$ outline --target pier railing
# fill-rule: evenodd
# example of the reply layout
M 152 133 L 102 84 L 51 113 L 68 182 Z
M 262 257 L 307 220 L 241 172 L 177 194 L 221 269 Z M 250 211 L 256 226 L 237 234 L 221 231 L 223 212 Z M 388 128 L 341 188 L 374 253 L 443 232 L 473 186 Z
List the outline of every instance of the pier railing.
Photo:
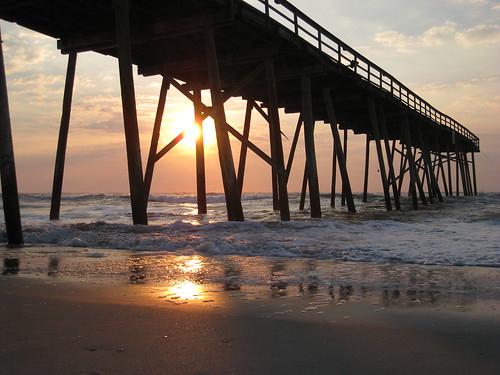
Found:
M 284 0 L 274 0 L 275 6 L 271 4 L 270 0 L 253 0 L 248 2 L 261 11 L 268 17 L 290 30 L 296 35 L 309 43 L 328 56 L 334 62 L 346 66 L 368 83 L 386 92 L 390 93 L 392 97 L 420 114 L 440 125 L 444 126 L 466 138 L 479 148 L 479 138 L 462 125 L 452 118 L 438 110 L 395 78 L 389 73 L 349 46 L 309 17 L 288 1 Z

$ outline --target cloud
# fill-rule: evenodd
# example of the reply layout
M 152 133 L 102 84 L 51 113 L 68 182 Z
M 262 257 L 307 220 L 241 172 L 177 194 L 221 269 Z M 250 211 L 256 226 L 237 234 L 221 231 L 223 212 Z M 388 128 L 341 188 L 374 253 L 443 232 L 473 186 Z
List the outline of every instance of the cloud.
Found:
M 376 34 L 374 40 L 378 43 L 384 46 L 389 48 L 393 48 L 400 52 L 405 53 L 410 53 L 414 52 L 413 46 L 417 38 L 406 35 L 393 30 L 387 30 L 389 31 L 380 32 Z
M 495 44 L 500 43 L 500 25 L 479 25 L 475 27 L 456 34 L 456 38 L 459 43 L 468 47 L 477 45 L 490 44 Z
M 16 73 L 20 73 L 38 71 L 43 71 L 43 67 L 49 62 L 54 60 L 57 55 L 54 53 L 55 49 L 55 44 L 53 40 L 40 34 L 26 30 L 14 25 L 9 24 L 6 31 L 3 35 L 6 71 L 8 75 Z
M 455 23 L 448 21 L 441 25 L 434 26 L 426 30 L 422 34 L 415 36 L 411 36 L 392 30 L 380 32 L 375 35 L 374 40 L 381 45 L 395 50 L 402 53 L 415 53 L 417 48 L 442 46 L 448 43 L 457 43 L 463 46 L 468 47 L 489 44 L 496 44 L 500 43 L 500 26 L 495 24 L 481 24 L 469 29 L 460 31 Z
M 455 4 L 470 4 L 474 5 L 485 4 L 487 3 L 487 0 L 448 0 L 448 2 Z
M 456 24 L 452 22 L 447 21 L 444 25 L 434 26 L 425 31 L 419 38 L 423 45 L 432 47 L 435 46 L 440 46 L 453 39 L 456 32 Z

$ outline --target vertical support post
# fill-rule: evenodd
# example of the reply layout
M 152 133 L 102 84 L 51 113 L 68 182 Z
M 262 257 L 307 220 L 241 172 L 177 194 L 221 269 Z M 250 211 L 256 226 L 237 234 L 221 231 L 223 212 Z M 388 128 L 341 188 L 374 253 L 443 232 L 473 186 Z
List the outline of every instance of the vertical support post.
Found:
M 244 140 L 241 144 L 239 163 L 238 170 L 237 179 L 240 195 L 241 196 L 242 194 L 246 164 L 246 160 L 248 149 L 248 143 L 246 142 L 249 138 L 251 122 L 252 111 L 254 106 L 254 100 L 248 100 L 247 103 L 245 115 L 243 134 Z
M 424 155 L 424 151 L 420 148 L 421 156 L 419 163 L 419 168 L 423 163 L 422 170 L 423 168 L 422 175 L 422 184 L 426 184 L 427 185 L 427 189 L 429 201 L 432 204 L 434 204 L 434 196 L 431 183 L 429 170 L 428 167 L 427 160 Z
M 381 139 L 378 122 L 376 108 L 374 100 L 371 97 L 368 101 L 368 106 L 369 114 L 372 126 L 379 162 L 379 166 L 381 177 L 384 193 L 386 207 L 387 211 L 392 211 L 392 205 L 390 195 L 388 182 L 381 144 Z
M 425 198 L 424 185 L 425 181 L 426 183 L 426 178 L 425 167 L 422 167 L 423 157 L 424 156 L 421 156 L 416 164 L 417 168 L 417 183 L 420 182 L 419 186 L 418 184 L 419 189 L 419 193 L 423 204 L 426 205 L 427 203 L 427 199 Z M 422 173 L 422 179 L 420 179 L 420 175 L 419 174 L 421 169 L 423 170 Z M 414 152 L 415 157 L 417 153 L 417 149 L 415 146 L 414 151 Z M 431 203 L 433 202 L 432 200 Z
M 455 173 L 456 179 L 456 196 L 458 197 L 460 196 L 459 181 L 460 173 L 459 162 L 459 158 L 458 147 L 459 146 L 455 145 L 456 152 L 455 153 L 455 165 L 456 169 Z
M 54 173 L 52 194 L 51 199 L 50 220 L 59 220 L 63 181 L 67 143 L 69 129 L 73 91 L 76 68 L 77 56 L 77 52 L 71 52 L 68 56 L 68 61 L 63 100 L 63 105 L 60 126 Z
M 447 151 L 447 163 L 448 181 L 449 195 L 452 196 L 453 196 L 453 189 L 452 185 L 453 185 L 452 179 L 451 162 L 450 157 L 450 153 L 451 152 Z
M 115 21 L 116 27 L 117 50 L 119 67 L 123 114 L 127 153 L 130 192 L 131 198 L 133 223 L 146 225 L 148 224 L 145 190 L 141 159 L 141 154 L 138 125 L 132 64 L 130 25 L 130 4 L 129 0 L 114 0 Z
M 19 203 L 13 144 L 9 109 L 8 96 L 2 45 L 1 30 L 0 32 L 0 170 L 2 190 L 2 195 L 7 237 L 9 246 L 15 247 L 23 245 L 23 237 Z
M 379 107 L 380 119 L 380 128 L 385 147 L 387 160 L 389 171 L 389 178 L 392 188 L 393 192 L 394 202 L 396 210 L 400 210 L 401 208 L 398 191 L 395 175 L 394 168 L 393 154 L 389 143 L 387 125 L 385 114 L 383 107 Z
M 473 181 L 474 195 L 477 196 L 477 179 L 476 170 L 475 157 L 475 153 L 473 152 L 471 153 L 472 163 Z
M 241 202 L 241 198 L 238 187 L 228 132 L 226 126 L 226 120 L 220 75 L 217 56 L 214 32 L 212 28 L 207 27 L 205 31 L 206 35 L 206 47 L 208 72 L 214 117 L 219 157 L 226 200 L 229 221 L 243 221 L 244 217 Z
M 471 196 L 473 195 L 472 181 L 471 180 L 469 163 L 467 155 L 467 152 L 464 152 L 464 163 L 466 179 L 466 184 L 468 191 L 468 195 Z
M 403 119 L 402 126 L 402 131 L 406 152 L 406 158 L 408 162 L 410 178 L 410 193 L 412 197 L 413 208 L 418 210 L 417 186 L 424 202 L 426 202 L 425 197 L 423 193 L 420 181 L 418 177 L 418 172 L 416 166 L 412 149 L 412 142 L 411 135 L 409 127 L 409 122 L 406 114 Z M 418 186 L 416 185 L 418 180 Z
M 279 196 L 278 202 L 280 211 L 280 216 L 282 221 L 290 221 L 290 216 L 286 175 L 285 170 L 283 150 L 278 105 L 278 98 L 275 73 L 274 64 L 271 60 L 267 60 L 265 65 L 266 67 L 266 76 L 268 92 L 269 104 L 268 113 L 270 122 L 271 140 L 271 148 L 274 152 L 273 159 L 278 166 L 272 179 L 277 181 L 277 188 Z
M 348 145 L 348 133 L 347 129 L 344 129 L 344 140 L 343 147 L 344 159 L 344 163 L 347 163 Z M 344 182 L 342 180 L 342 187 L 341 202 L 341 206 L 345 206 L 346 204 L 346 194 Z M 333 108 L 333 103 L 332 106 Z
M 366 136 L 366 143 L 365 164 L 364 182 L 363 189 L 363 196 L 362 201 L 366 203 L 368 199 L 368 180 L 369 176 L 370 156 L 370 138 L 368 134 Z
M 408 162 L 408 158 L 404 155 L 406 155 L 406 147 L 404 143 L 403 142 L 401 149 L 400 165 L 400 169 L 398 183 L 398 192 L 399 196 L 401 196 L 402 186 L 404 181 L 404 177 L 405 175 Z
M 150 193 L 156 160 L 157 152 L 158 145 L 161 131 L 161 128 L 164 111 L 167 94 L 170 86 L 168 79 L 164 77 L 162 81 L 157 109 L 153 129 L 150 148 L 146 169 L 144 180 L 145 190 L 146 203 L 148 202 Z
M 198 89 L 193 90 L 194 107 L 195 123 L 199 130 L 199 134 L 196 140 L 196 167 L 197 189 L 197 200 L 198 214 L 202 215 L 207 213 L 207 199 L 206 188 L 205 165 L 204 140 L 203 125 L 201 89 Z
M 346 149 L 342 150 L 339 133 L 337 127 L 337 120 L 330 91 L 326 87 L 323 91 L 323 96 L 334 140 L 335 148 L 337 151 L 337 159 L 342 180 L 343 189 L 347 203 L 349 212 L 353 213 L 356 212 L 352 192 L 351 185 L 349 179 L 346 162 Z
M 438 200 L 439 202 L 443 202 L 443 200 L 433 169 L 429 151 L 426 143 L 424 140 L 420 127 L 417 127 L 417 131 L 419 135 L 419 139 L 421 143 L 421 148 L 423 153 L 424 163 L 427 167 L 426 170 L 428 174 L 429 187 L 430 187 L 429 195 L 431 198 L 434 194 L 437 194 Z
M 308 178 L 311 212 L 311 218 L 321 218 L 321 211 L 320 196 L 315 149 L 314 136 L 314 122 L 313 113 L 312 94 L 311 81 L 310 77 L 303 76 L 301 81 L 302 108 L 304 124 L 304 129 L 305 147 Z
M 279 210 L 280 205 L 279 204 L 279 194 L 278 190 L 277 169 L 274 164 L 271 167 L 271 174 L 272 198 L 273 210 L 275 211 Z M 276 152 L 274 144 L 273 135 L 273 130 L 271 124 L 269 124 L 269 136 L 271 155 L 271 157 L 274 161 Z
M 337 148 L 336 143 L 334 138 L 333 146 L 332 161 L 332 173 L 331 190 L 330 205 L 333 209 L 334 208 L 336 204 L 335 199 L 336 192 L 337 170 Z M 329 124 L 332 128 L 332 132 L 334 131 L 333 127 L 335 127 L 335 130 L 338 134 L 338 131 L 337 124 Z
M 439 166 L 441 173 L 445 194 L 448 197 L 450 195 L 446 178 L 445 171 L 443 166 L 443 162 L 442 155 L 443 154 L 439 153 L 438 160 Z
M 466 196 L 468 195 L 465 179 L 465 172 L 462 157 L 461 153 L 459 150 L 458 144 L 457 146 L 457 155 L 458 167 L 460 171 L 460 174 L 462 182 L 462 187 L 463 195 Z M 458 183 L 457 186 L 458 188 Z

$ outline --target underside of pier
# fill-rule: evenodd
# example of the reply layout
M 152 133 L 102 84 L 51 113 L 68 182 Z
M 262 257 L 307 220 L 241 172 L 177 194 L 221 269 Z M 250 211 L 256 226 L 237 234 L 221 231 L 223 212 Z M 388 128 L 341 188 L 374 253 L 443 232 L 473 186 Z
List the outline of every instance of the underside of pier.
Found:
M 456 194 L 461 186 L 464 195 L 477 194 L 474 153 L 479 152 L 479 139 L 455 120 L 439 111 L 388 73 L 329 32 L 287 1 L 254 0 L 251 5 L 241 0 L 0 0 L 0 17 L 57 39 L 60 51 L 68 56 L 68 70 L 55 173 L 51 218 L 58 220 L 76 60 L 78 53 L 92 51 L 117 58 L 119 63 L 133 218 L 136 224 L 147 224 L 147 204 L 155 163 L 183 138 L 183 133 L 164 149 L 158 150 L 158 139 L 167 92 L 172 85 L 192 101 L 197 121 L 200 125 L 208 116 L 214 119 L 229 220 L 244 220 L 241 202 L 246 153 L 249 149 L 266 161 L 272 169 L 274 208 L 280 211 L 282 220 L 290 219 L 287 185 L 300 132 L 304 133 L 304 147 L 307 161 L 304 167 L 303 200 L 308 187 L 312 217 L 321 217 L 314 139 L 315 124 L 322 121 L 331 128 L 334 143 L 333 158 L 332 193 L 334 198 L 337 166 L 342 181 L 342 204 L 346 204 L 351 212 L 355 211 L 346 165 L 347 149 L 347 130 L 366 135 L 366 174 L 363 201 L 367 199 L 368 162 L 371 142 L 375 143 L 387 209 L 400 208 L 401 185 L 406 174 L 414 208 L 442 198 L 441 189 L 448 195 L 453 195 L 451 163 L 455 162 Z M 162 75 L 163 81 L 146 171 L 142 171 L 132 70 L 133 65 L 137 65 L 139 74 L 146 76 Z M 249 141 L 252 110 L 259 112 L 269 123 L 271 156 Z M 224 104 L 230 97 L 240 97 L 248 103 L 243 134 L 226 122 Z M 287 162 L 284 158 L 279 110 L 298 114 L 297 128 Z M 197 188 L 199 213 L 206 213 L 203 138 L 197 145 Z M 229 135 L 241 141 L 240 162 L 235 166 Z M 212 101 L 210 107 L 201 102 L 201 90 L 210 90 Z M 0 125 L 10 129 L 10 120 Z M 339 129 L 344 131 L 343 146 Z M 1 94 L 7 99 L 6 89 Z

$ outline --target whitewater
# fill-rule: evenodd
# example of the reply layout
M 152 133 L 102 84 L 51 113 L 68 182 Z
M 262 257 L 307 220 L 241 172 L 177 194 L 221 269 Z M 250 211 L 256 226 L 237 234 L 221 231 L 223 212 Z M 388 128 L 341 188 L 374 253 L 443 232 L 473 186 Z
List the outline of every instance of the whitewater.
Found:
M 359 262 L 394 263 L 451 266 L 471 266 L 500 267 L 500 194 L 492 193 L 471 197 L 447 197 L 445 202 L 427 206 L 417 211 L 410 210 L 410 202 L 405 199 L 402 211 L 385 212 L 382 196 L 370 195 L 368 203 L 361 203 L 359 195 L 355 200 L 359 212 L 351 214 L 337 202 L 337 208 L 329 208 L 329 195 L 322 195 L 323 220 L 309 219 L 309 211 L 298 211 L 299 194 L 290 194 L 291 222 L 280 222 L 278 213 L 272 211 L 272 202 L 270 194 L 247 194 L 242 198 L 246 222 L 227 222 L 223 194 L 208 194 L 209 214 L 197 216 L 196 197 L 190 194 L 174 194 L 152 195 L 149 205 L 150 226 L 132 226 L 129 196 L 119 194 L 81 195 L 65 195 L 62 202 L 61 221 L 49 222 L 50 196 L 45 194 L 23 194 L 20 198 L 26 245 L 33 246 L 69 247 L 95 249 L 98 257 L 98 249 L 116 249 L 143 252 L 165 252 L 177 255 L 199 254 L 204 255 L 230 255 L 341 260 Z M 2 221 L 0 240 L 6 242 L 5 227 Z

